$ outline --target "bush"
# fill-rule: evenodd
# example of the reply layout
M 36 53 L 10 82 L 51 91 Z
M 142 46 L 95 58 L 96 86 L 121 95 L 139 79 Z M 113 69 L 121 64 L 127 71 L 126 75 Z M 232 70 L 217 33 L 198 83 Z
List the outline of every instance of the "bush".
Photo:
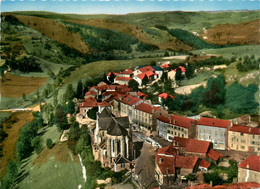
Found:
M 54 145 L 52 139 L 48 138 L 46 141 L 46 145 L 48 149 L 51 149 Z

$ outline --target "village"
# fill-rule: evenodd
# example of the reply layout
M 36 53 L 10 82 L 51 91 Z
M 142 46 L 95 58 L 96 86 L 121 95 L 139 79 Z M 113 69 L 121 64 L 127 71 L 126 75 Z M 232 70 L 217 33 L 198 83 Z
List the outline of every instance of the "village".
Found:
M 76 119 L 80 124 L 88 127 L 91 138 L 91 143 L 94 159 L 101 162 L 102 167 L 107 167 L 116 172 L 128 169 L 129 179 L 138 188 L 235 188 L 239 186 L 245 188 L 258 188 L 260 177 L 260 130 L 257 122 L 252 121 L 248 114 L 231 120 L 219 119 L 207 113 L 189 117 L 169 113 L 168 108 L 163 102 L 169 98 L 175 100 L 174 96 L 165 92 L 153 94 L 158 98 L 157 104 L 153 104 L 149 95 L 138 90 L 149 87 L 166 76 L 171 81 L 171 85 L 174 89 L 178 84 L 175 78 L 177 72 L 185 74 L 185 68 L 181 66 L 173 70 L 166 72 L 165 68 L 169 68 L 168 62 L 159 64 L 148 66 L 138 66 L 133 70 L 129 68 L 120 72 L 109 72 L 106 77 L 110 83 L 101 82 L 97 85 L 90 87 L 84 96 L 84 100 L 75 100 L 76 106 L 79 110 Z M 221 185 L 229 180 L 231 184 Z M 102 184 L 109 184 L 105 180 Z

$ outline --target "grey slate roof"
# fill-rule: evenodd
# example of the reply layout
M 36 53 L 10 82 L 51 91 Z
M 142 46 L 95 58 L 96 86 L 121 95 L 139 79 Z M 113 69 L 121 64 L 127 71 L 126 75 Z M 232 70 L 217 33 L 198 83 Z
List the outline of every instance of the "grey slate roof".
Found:
M 115 117 L 110 111 L 108 108 L 104 108 L 102 112 L 97 114 L 98 116 L 98 118 L 112 117 Z
M 130 163 L 131 162 L 127 159 L 121 156 L 123 155 L 119 154 L 116 158 L 115 161 L 116 164 L 126 163 Z
M 115 136 L 126 136 L 128 133 L 129 132 L 125 129 L 129 128 L 129 121 L 128 117 L 114 117 L 114 116 L 108 109 L 104 109 L 100 114 L 102 116 L 98 118 L 98 125 L 100 130 L 107 130 L 107 134 Z
M 114 136 L 126 136 L 128 133 L 126 129 L 122 127 L 119 123 L 115 121 L 114 124 L 110 124 L 107 130 L 107 134 Z

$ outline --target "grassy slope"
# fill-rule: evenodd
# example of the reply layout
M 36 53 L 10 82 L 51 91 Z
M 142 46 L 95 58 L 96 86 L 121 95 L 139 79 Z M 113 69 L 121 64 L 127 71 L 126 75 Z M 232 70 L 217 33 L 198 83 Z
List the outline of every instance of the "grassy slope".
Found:
M 66 77 L 64 82 L 65 84 L 80 80 L 81 79 L 89 77 L 101 76 L 105 73 L 112 71 L 116 72 L 128 68 L 134 68 L 135 66 L 142 65 L 147 65 L 151 63 L 151 61 L 155 60 L 161 60 L 161 58 L 139 58 L 141 59 L 123 60 L 101 61 L 93 62 L 86 65 L 84 65 L 72 72 L 70 76 L 67 79 Z
M 256 58 L 259 58 L 260 56 L 260 46 L 258 45 L 243 45 L 245 46 L 229 47 L 217 49 L 205 49 L 193 51 L 195 54 L 203 52 L 207 54 L 217 54 L 222 56 L 226 58 L 230 58 L 235 55 L 238 57 L 242 57 L 246 55 L 255 55 Z
M 77 188 L 79 184 L 83 184 L 82 170 L 78 160 L 77 161 L 77 156 L 72 156 L 67 147 L 67 143 L 58 143 L 50 150 L 45 148 L 38 157 L 35 153 L 30 157 L 24 161 L 20 167 L 19 174 L 20 172 L 20 179 L 18 176 L 18 181 L 17 187 L 26 189 L 31 188 L 31 189 L 38 188 L 53 188 L 57 189 L 70 188 Z M 54 142 L 58 142 L 60 135 L 55 126 L 52 126 L 41 130 L 44 132 L 43 139 L 44 146 L 47 138 L 51 138 Z
M 12 112 L 10 111 L 0 111 L 0 124 L 1 124 L 12 115 Z
M 13 113 L 11 117 L 6 121 L 4 122 L 3 126 L 4 130 L 8 135 L 8 137 L 1 143 L 3 146 L 3 152 L 4 156 L 0 158 L 0 178 L 6 173 L 7 169 L 8 162 L 11 160 L 16 160 L 16 143 L 20 130 L 27 122 L 31 122 L 33 120 L 33 116 L 31 112 L 15 112 L 17 113 Z M 12 122 L 15 120 L 16 120 L 14 123 Z

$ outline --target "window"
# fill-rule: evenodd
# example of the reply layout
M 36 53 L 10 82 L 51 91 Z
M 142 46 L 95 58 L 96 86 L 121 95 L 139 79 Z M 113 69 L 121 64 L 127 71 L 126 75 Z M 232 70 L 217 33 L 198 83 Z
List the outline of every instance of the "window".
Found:
M 245 143 L 245 140 L 243 139 L 241 139 L 241 143 Z
M 244 133 L 240 133 L 240 136 L 244 136 Z
M 215 135 L 218 135 L 218 131 L 215 131 Z
M 121 163 L 121 168 L 125 168 L 125 163 Z
M 163 159 L 161 158 L 159 158 L 159 163 L 162 163 L 163 161 Z
M 184 134 L 182 134 L 183 139 L 184 138 Z
M 241 146 L 241 149 L 245 149 L 245 146 Z
M 112 152 L 114 152 L 115 151 L 114 140 L 112 140 Z
M 255 144 L 255 141 L 252 141 L 251 144 Z
M 209 134 L 212 134 L 212 130 L 209 130 Z
M 211 140 L 211 136 L 209 136 L 210 141 Z

